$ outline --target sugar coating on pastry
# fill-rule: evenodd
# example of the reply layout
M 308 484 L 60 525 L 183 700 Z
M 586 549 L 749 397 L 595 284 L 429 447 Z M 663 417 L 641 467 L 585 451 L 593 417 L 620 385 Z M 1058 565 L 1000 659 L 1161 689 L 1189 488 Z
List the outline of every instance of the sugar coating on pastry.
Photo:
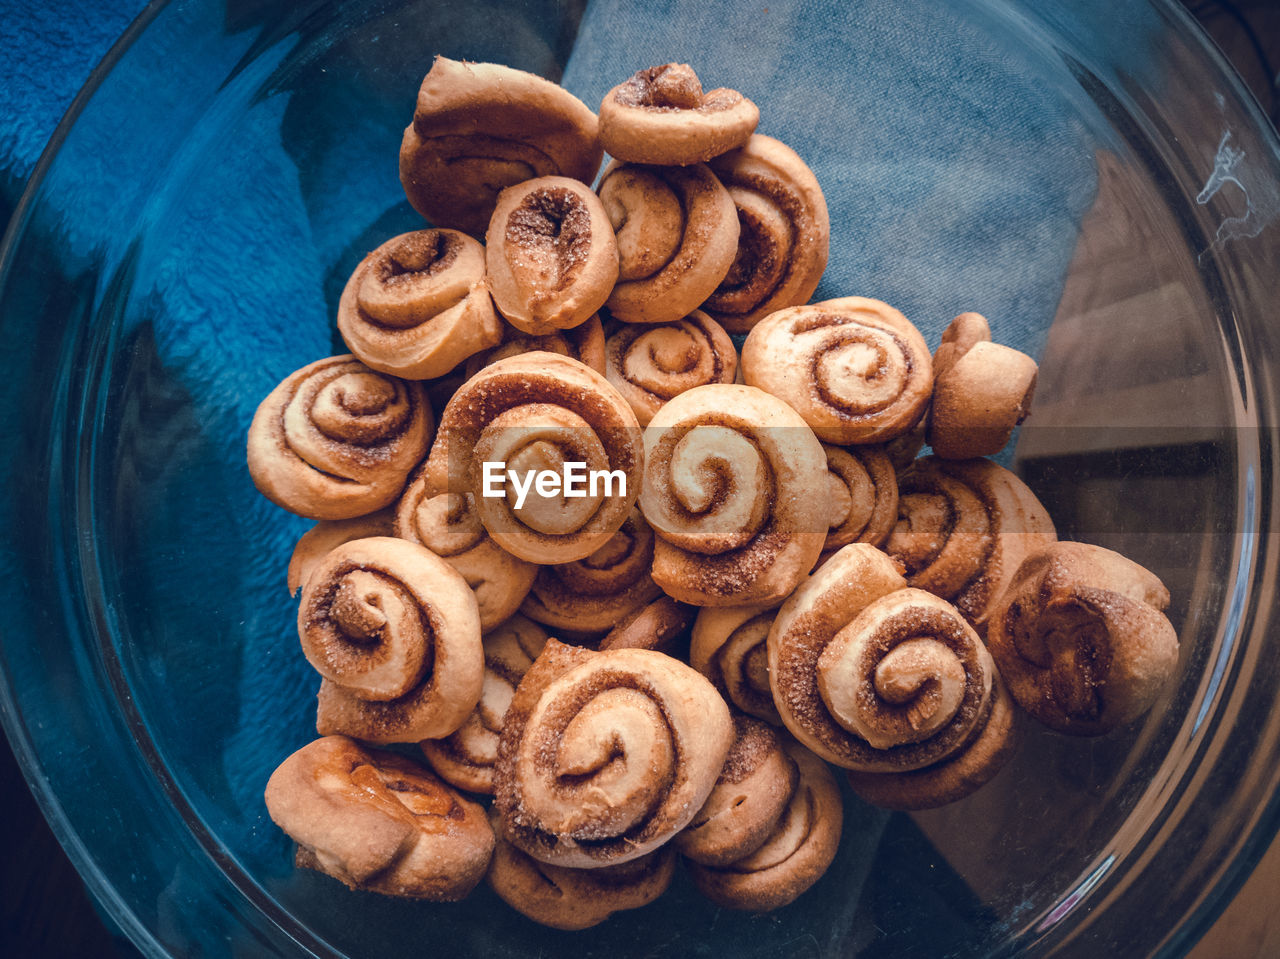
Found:
M 885 443 L 911 430 L 925 415 L 933 384 L 931 358 L 922 335 L 904 315 L 884 302 L 864 297 L 846 297 L 774 312 L 755 324 L 742 348 L 743 381 L 766 391 L 791 404 L 823 441 L 838 445 Z
M 402 234 L 380 245 L 363 259 L 346 284 L 338 307 L 337 326 L 348 348 L 370 368 L 408 379 L 426 379 L 442 376 L 470 356 L 499 342 L 503 325 L 495 311 L 486 285 L 484 248 L 475 240 L 458 231 L 437 229 Z
M 393 896 L 451 902 L 465 897 L 485 874 L 494 846 L 494 835 L 482 807 L 465 799 L 422 768 L 396 754 L 370 749 L 342 736 L 330 736 L 312 742 L 287 758 L 270 777 L 264 794 L 271 820 L 299 844 L 298 864 L 332 875 L 352 888 Z
M 563 177 L 543 177 L 508 187 L 500 195 L 486 234 L 486 276 L 495 305 L 509 324 L 526 333 L 540 335 L 574 327 L 588 321 L 607 301 L 618 277 L 618 250 L 612 226 L 600 200 L 583 182 Z
M 318 700 L 317 730 L 322 735 L 341 734 L 376 743 L 409 742 L 446 735 L 457 728 L 478 702 L 484 673 L 478 610 L 473 593 L 455 570 L 424 547 L 396 538 L 374 537 L 344 543 L 326 556 L 304 584 L 297 621 L 303 652 L 323 679 Z
M 690 650 L 690 665 L 709 678 L 731 704 L 742 712 L 780 727 L 782 722 L 774 703 L 769 678 L 767 639 L 776 611 L 768 607 L 744 606 L 740 607 L 707 607 L 699 610 L 693 627 Z
M 897 476 L 890 458 L 882 447 L 868 446 L 844 448 L 823 444 L 828 466 L 827 499 L 829 506 L 829 529 L 823 549 L 823 557 L 852 542 L 865 542 L 879 547 L 886 540 L 897 520 L 898 494 Z
M 644 326 L 623 325 L 610 335 L 606 344 L 606 376 L 630 404 L 642 426 L 647 425 L 662 406 L 676 396 L 698 386 L 734 383 L 738 368 L 738 355 L 731 339 L 722 327 L 700 310 L 694 310 L 686 316 L 672 322 Z
M 935 376 L 934 390 L 927 422 L 927 440 L 935 455 L 950 459 L 963 459 L 997 454 L 1008 444 L 1014 430 L 1029 414 L 1038 368 L 1032 357 L 1011 348 L 991 341 L 988 323 L 980 314 L 966 313 L 959 316 L 948 326 L 934 360 Z
M 321 520 L 349 519 L 372 513 L 392 503 L 400 493 L 412 469 L 423 457 L 431 441 L 434 419 L 421 385 L 371 370 L 352 355 L 344 355 L 318 360 L 292 373 L 265 398 L 256 411 L 248 431 L 247 454 L 249 472 L 257 489 L 275 504 L 299 515 Z
M 738 253 L 740 226 L 733 198 L 705 164 L 683 167 L 661 167 L 614 163 L 607 167 L 597 190 L 617 237 L 619 256 L 619 278 L 606 304 L 612 316 L 629 323 L 657 323 L 677 321 L 695 309 L 713 293 L 726 276 Z
M 394 536 L 394 511 L 388 508 L 364 516 L 343 520 L 320 521 L 300 537 L 291 555 L 287 573 L 287 585 L 291 596 L 295 596 L 319 562 L 333 549 L 344 543 L 373 536 Z
M 726 277 L 701 308 L 732 333 L 747 333 L 760 319 L 777 310 L 806 303 L 815 291 L 826 266 L 829 252 L 830 222 L 826 201 L 814 174 L 794 150 L 771 137 L 755 133 L 745 145 L 714 160 L 709 165 L 728 190 L 737 209 L 740 228 L 738 250 Z
M 688 64 L 669 63 L 641 70 L 608 92 L 601 103 L 599 122 L 600 141 L 608 154 L 622 161 L 673 166 L 684 166 L 706 161 L 748 141 L 760 119 L 757 106 L 736 90 L 719 88 L 704 92 L 699 78 Z
M 496 64 L 463 62 L 437 56 L 419 90 L 413 121 L 405 131 L 400 153 L 400 178 L 411 205 L 435 226 L 460 230 L 478 237 L 484 234 L 502 189 L 533 178 L 560 175 L 587 182 L 594 180 L 602 159 L 596 115 L 584 104 L 557 84 L 532 74 Z
M 1025 560 L 995 607 L 988 628 L 988 642 L 1016 702 L 1037 719 L 1059 732 L 1077 735 L 1099 735 L 1136 719 L 1148 710 L 1173 677 L 1179 654 L 1177 633 L 1164 613 L 1170 595 L 1158 577 L 1115 551 L 1084 543 L 1056 542 Z

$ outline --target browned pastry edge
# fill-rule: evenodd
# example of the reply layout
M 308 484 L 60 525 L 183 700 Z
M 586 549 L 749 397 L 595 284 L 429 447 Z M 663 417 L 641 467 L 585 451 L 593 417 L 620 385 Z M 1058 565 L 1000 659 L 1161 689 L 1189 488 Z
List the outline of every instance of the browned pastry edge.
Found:
M 727 701 L 746 713 L 776 726 L 782 725 L 769 684 L 767 638 L 776 610 L 758 606 L 740 607 L 706 607 L 699 610 L 692 631 L 689 663 L 710 679 Z
M 602 323 L 599 314 L 594 314 L 585 322 L 575 327 L 538 336 L 524 333 L 504 323 L 502 339 L 495 347 L 477 354 L 467 361 L 465 378 L 469 379 L 485 367 L 505 358 L 529 352 L 547 352 L 560 354 L 583 363 L 602 375 L 606 373 L 605 338 Z
M 887 539 L 897 520 L 898 486 L 896 472 L 888 455 L 883 448 L 876 446 L 841 448 L 824 444 L 828 466 L 830 501 L 833 505 L 832 517 L 836 522 L 831 523 L 819 562 L 838 549 L 851 542 L 864 542 L 879 547 Z
M 332 520 L 320 521 L 300 537 L 291 555 L 287 573 L 287 585 L 291 596 L 295 596 L 317 565 L 331 550 L 344 543 L 372 536 L 393 536 L 394 518 L 393 511 L 388 508 L 364 516 L 343 520 Z
M 676 642 L 693 620 L 696 608 L 678 602 L 663 594 L 647 605 L 635 609 L 620 620 L 598 644 L 598 651 L 629 648 L 654 649 L 679 658 Z

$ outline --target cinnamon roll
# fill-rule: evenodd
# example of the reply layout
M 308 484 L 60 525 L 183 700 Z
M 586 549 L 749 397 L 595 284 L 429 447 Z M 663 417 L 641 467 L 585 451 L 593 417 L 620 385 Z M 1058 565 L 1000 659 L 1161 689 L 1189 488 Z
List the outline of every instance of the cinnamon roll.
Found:
M 499 738 L 507 709 L 519 683 L 547 642 L 547 634 L 536 623 L 516 614 L 497 627 L 485 633 L 483 638 L 484 678 L 479 702 L 457 730 L 443 738 L 422 740 L 420 748 L 435 772 L 453 786 L 473 792 L 489 794 L 494 793 L 493 770 L 497 755 Z
M 401 493 L 410 471 L 424 457 L 431 440 L 433 417 L 420 384 L 372 371 L 351 355 L 318 360 L 291 374 L 260 403 L 249 429 L 247 447 L 248 470 L 258 490 L 274 503 L 294 513 L 314 519 L 333 520 L 363 516 L 389 505 Z
M 984 317 L 976 313 L 966 313 L 956 317 L 944 332 L 942 342 L 934 358 L 934 390 L 927 422 L 927 440 L 936 455 L 950 459 L 963 459 L 997 454 L 1008 443 L 1014 430 L 1029 414 L 1038 368 L 1033 358 L 1014 349 L 991 342 L 989 327 Z
M 395 508 L 393 531 L 395 536 L 424 546 L 443 559 L 461 575 L 476 597 L 482 631 L 493 629 L 517 611 L 527 596 L 537 573 L 537 566 L 511 554 L 494 542 L 482 525 L 473 494 L 442 492 L 431 494 L 428 474 L 424 469 L 411 481 Z
M 828 467 L 827 500 L 829 507 L 829 529 L 823 549 L 824 557 L 851 542 L 865 542 L 878 547 L 885 541 L 897 521 L 898 501 L 897 475 L 884 448 L 869 446 L 842 448 L 824 444 Z
M 790 592 L 818 558 L 826 530 L 825 505 L 812 493 L 825 482 L 825 458 L 819 443 L 804 423 L 785 403 L 749 386 L 711 385 L 692 389 L 672 399 L 657 413 L 644 433 L 646 469 L 640 507 L 656 535 L 653 579 L 667 594 L 680 601 L 702 606 L 730 606 L 778 602 Z
M 882 443 L 906 433 L 923 418 L 932 390 L 931 359 L 922 335 L 901 313 L 881 301 L 860 297 L 850 297 L 782 310 L 765 317 L 752 330 L 742 348 L 743 381 L 787 401 L 824 441 L 839 445 Z
M 1088 544 L 1058 541 L 1025 560 L 993 611 L 988 628 L 988 642 L 1015 700 L 1039 721 L 1060 732 L 1076 735 L 1100 735 L 1132 721 L 1149 709 L 1171 678 L 1178 662 L 1178 635 L 1163 612 L 1169 602 L 1169 593 L 1156 575 L 1116 552 Z
M 955 604 L 975 628 L 983 632 L 992 609 L 1024 559 L 1057 540 L 1051 519 L 1032 491 L 1015 474 L 987 460 L 952 461 L 925 456 L 899 475 L 899 518 L 883 549 L 904 566 L 909 584 L 927 590 Z
M 501 838 L 499 821 L 495 818 L 492 826 L 500 833 L 486 880 L 501 899 L 525 916 L 543 925 L 558 929 L 576 931 L 597 925 L 616 912 L 639 908 L 654 901 L 669 887 L 675 871 L 675 849 L 670 844 L 632 861 L 590 869 L 572 868 L 539 862 Z
M 637 608 L 617 622 L 598 644 L 599 651 L 632 648 L 657 650 L 681 659 L 676 643 L 693 620 L 695 611 L 693 607 L 678 602 L 662 594 L 647 605 Z
M 654 534 L 637 509 L 633 509 L 623 524 L 606 543 L 588 557 L 571 563 L 543 566 L 539 569 L 531 591 L 521 608 L 524 615 L 555 630 L 567 629 L 590 633 L 608 631 L 623 617 L 648 603 L 661 594 L 650 575 L 654 545 Z
M 734 202 L 726 189 L 705 164 L 683 167 L 655 167 L 613 162 L 605 171 L 598 192 L 616 234 L 619 253 L 619 278 L 606 304 L 612 315 L 625 322 L 642 323 L 675 322 L 690 313 L 714 292 L 728 272 L 738 250 L 739 224 Z
M 707 801 L 687 828 L 676 837 L 675 845 L 687 859 L 708 866 L 726 866 L 756 851 L 772 833 L 795 790 L 798 779 L 796 764 L 785 752 L 782 738 L 770 725 L 737 713 L 734 717 L 735 737 L 715 786 Z
M 348 542 L 328 553 L 304 585 L 298 616 L 298 628 L 304 654 L 323 678 L 318 703 L 317 730 L 321 735 L 342 734 L 377 743 L 411 742 L 444 736 L 457 729 L 479 700 L 483 675 L 479 619 L 474 595 L 458 573 L 424 547 L 395 538 L 376 537 Z
M 266 807 L 273 821 L 299 844 L 297 865 L 322 871 L 353 888 L 394 896 L 443 901 L 463 899 L 485 874 L 494 846 L 494 835 L 482 807 L 463 798 L 421 768 L 396 754 L 362 747 L 344 736 L 331 736 L 314 741 L 291 755 L 271 776 L 265 790 Z
M 394 523 L 394 512 L 388 508 L 368 515 L 345 520 L 320 521 L 300 538 L 292 553 L 287 571 L 287 585 L 291 596 L 296 595 L 318 563 L 333 549 L 347 542 L 368 537 L 393 535 Z
M 495 777 L 496 801 L 503 836 L 537 860 L 572 867 L 597 867 L 636 859 L 670 840 L 691 821 L 711 793 L 734 735 L 728 708 L 708 681 L 691 668 L 657 651 L 630 649 L 595 652 L 551 641 L 525 676 L 506 714 Z
M 607 153 L 621 160 L 639 163 L 680 166 L 704 162 L 746 142 L 759 122 L 759 111 L 755 104 L 737 91 L 724 88 L 704 92 L 700 80 L 688 64 L 669 63 L 639 71 L 607 94 L 600 107 L 599 130 L 601 143 Z
M 485 250 L 476 240 L 454 230 L 424 230 L 398 235 L 367 255 L 350 277 L 340 298 L 336 326 L 350 351 L 372 369 L 408 379 L 426 379 L 442 376 L 474 353 L 500 342 L 502 327 L 485 284 Z
M 542 177 L 509 187 L 501 193 L 486 235 L 486 261 L 488 280 L 494 303 L 507 321 L 522 332 L 538 335 L 582 325 L 605 304 L 619 275 L 618 248 L 610 221 L 599 199 L 583 182 L 563 177 Z
M 628 404 L 604 378 L 579 362 L 554 354 L 535 352 L 504 359 L 481 370 L 458 391 L 442 413 L 439 433 L 425 468 L 428 491 L 470 494 L 483 526 L 496 543 L 519 558 L 538 563 L 565 563 L 586 558 L 602 547 L 625 522 L 638 495 L 643 468 L 643 448 L 639 426 Z M 588 473 L 608 473 L 607 482 L 588 483 L 585 496 L 544 493 L 532 487 L 518 509 L 519 495 L 500 468 L 489 470 L 503 496 L 485 496 L 485 463 L 504 464 L 522 483 L 539 470 L 564 471 L 568 462 L 584 463 Z
M 763 845 L 751 854 L 726 866 L 715 867 L 689 862 L 688 869 L 695 884 L 704 895 L 721 907 L 759 912 L 780 908 L 794 901 L 820 879 L 835 858 L 843 826 L 843 810 L 839 789 L 830 771 L 821 760 L 795 744 L 789 744 L 787 751 L 798 769 L 798 783 L 778 823 Z
M 690 664 L 709 679 L 729 702 L 745 713 L 777 726 L 783 723 L 774 704 L 770 683 L 766 640 L 777 610 L 757 606 L 708 608 L 699 610 L 692 632 Z
M 679 321 L 645 327 L 622 326 L 608 338 L 606 349 L 606 376 L 632 407 L 640 424 L 645 427 L 661 407 L 675 396 L 697 386 L 734 383 L 739 359 L 732 341 L 720 326 L 700 311 L 695 310 Z
M 411 205 L 433 225 L 481 236 L 485 231 L 502 188 L 534 178 L 559 174 L 590 183 L 599 169 L 602 157 L 596 114 L 560 86 L 529 73 L 494 64 L 460 62 L 437 56 L 419 91 L 413 122 L 405 131 L 400 153 L 400 178 Z
M 828 259 L 830 226 L 826 201 L 812 171 L 792 149 L 772 138 L 755 133 L 745 145 L 712 161 L 709 165 L 734 199 L 740 225 L 738 251 L 725 279 L 701 307 L 729 332 L 747 333 L 760 319 L 778 310 L 805 303 L 812 296 L 825 269 Z
M 547 352 L 559 354 L 580 361 L 602 375 L 606 373 L 605 340 L 600 316 L 596 314 L 574 328 L 538 336 L 522 333 L 504 324 L 502 341 L 496 347 L 478 354 L 467 361 L 465 378 L 469 379 L 486 366 L 508 357 L 530 352 Z

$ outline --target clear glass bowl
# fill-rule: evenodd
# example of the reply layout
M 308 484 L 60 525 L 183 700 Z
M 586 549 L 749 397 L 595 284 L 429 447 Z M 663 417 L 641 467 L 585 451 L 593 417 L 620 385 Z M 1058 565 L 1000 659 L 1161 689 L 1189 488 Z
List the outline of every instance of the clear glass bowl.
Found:
M 358 258 L 384 238 L 416 225 L 393 172 L 400 135 L 432 53 L 499 61 L 558 79 L 575 45 L 576 4 L 188 2 L 153 5 L 100 67 L 41 163 L 4 242 L 0 304 L 7 355 L 0 391 L 11 476 L 2 493 L 4 603 L 0 717 L 46 814 L 97 898 L 148 955 L 372 955 L 430 951 L 438 941 L 460 956 L 1177 954 L 1205 929 L 1276 832 L 1280 754 L 1280 646 L 1274 638 L 1276 449 L 1280 172 L 1275 134 L 1215 51 L 1174 3 L 963 0 L 952 3 L 737 7 L 721 19 L 735 37 L 786 27 L 820 57 L 884 49 L 880 42 L 907 35 L 920 55 L 892 63 L 899 85 L 867 116 L 875 69 L 851 71 L 861 96 L 813 83 L 808 59 L 735 60 L 695 63 L 706 80 L 733 85 L 742 69 L 770 79 L 765 101 L 787 105 L 761 128 L 788 141 L 839 128 L 851 138 L 805 154 L 834 201 L 833 262 L 819 295 L 869 293 L 902 305 L 933 343 L 950 316 L 1037 273 L 1013 326 L 1043 362 L 1036 411 L 1011 460 L 1050 507 L 1063 536 L 1114 546 L 1158 572 L 1171 588 L 1183 652 L 1176 684 L 1143 722 L 1098 740 L 1074 740 L 1030 728 L 1014 763 L 970 800 L 926 815 L 888 815 L 849 799 L 845 838 L 833 870 L 794 905 L 762 918 L 715 910 L 682 879 L 659 903 L 575 935 L 535 927 L 481 889 L 462 905 L 410 903 L 351 893 L 325 877 L 293 868 L 289 841 L 266 818 L 261 789 L 277 762 L 311 738 L 316 680 L 299 654 L 282 570 L 295 537 L 307 526 L 255 494 L 243 463 L 244 432 L 255 405 L 286 372 L 341 347 L 331 323 L 339 289 Z M 1015 76 L 1058 149 L 1042 168 L 1012 140 L 943 144 L 936 156 L 970 166 L 994 222 L 1018 212 L 1029 172 L 1063 188 L 1067 228 L 1008 236 L 998 258 L 956 256 L 955 224 L 925 191 L 862 196 L 853 188 L 895 128 L 920 143 L 921 90 L 942 139 L 981 122 L 992 107 L 930 85 L 931 62 L 963 51 L 977 67 Z M 662 10 L 663 28 L 616 53 L 603 46 L 598 2 L 578 38 L 577 91 L 589 99 L 647 61 L 638 49 L 658 36 L 704 43 L 708 5 L 689 2 Z M 898 155 L 910 176 L 933 154 Z M 1009 170 L 1009 196 L 990 191 Z

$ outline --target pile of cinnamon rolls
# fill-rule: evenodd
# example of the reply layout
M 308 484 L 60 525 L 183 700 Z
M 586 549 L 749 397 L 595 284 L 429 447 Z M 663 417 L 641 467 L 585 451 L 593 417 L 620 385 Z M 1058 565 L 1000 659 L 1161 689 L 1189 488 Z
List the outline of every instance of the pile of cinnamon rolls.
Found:
M 833 766 L 863 799 L 890 808 L 920 809 L 961 799 L 989 780 L 1011 756 L 1020 708 L 1064 733 L 1099 735 L 1149 709 L 1173 672 L 1179 651 L 1160 580 L 1126 558 L 1092 545 L 1060 542 L 1042 504 L 1015 475 L 990 460 L 1028 412 L 1037 369 L 1030 357 L 994 343 L 981 315 L 956 317 L 933 355 L 915 325 L 886 303 L 858 296 L 809 303 L 827 261 L 829 226 L 823 194 L 806 164 L 783 143 L 755 133 L 757 107 L 733 89 L 705 91 L 688 65 L 644 69 L 610 92 L 597 115 L 554 83 L 504 67 L 438 59 L 423 83 L 399 160 L 405 193 L 433 227 L 390 239 L 360 262 L 341 296 L 336 325 L 352 354 L 318 360 L 289 375 L 261 404 L 248 433 L 248 463 L 258 489 L 281 507 L 320 522 L 299 541 L 287 569 L 303 654 L 320 675 L 315 741 L 283 761 L 265 790 L 270 817 L 298 843 L 297 862 L 363 890 L 444 901 L 463 897 L 483 878 L 519 912 L 559 929 L 582 929 L 661 895 L 681 858 L 699 890 L 725 908 L 768 911 L 794 901 L 831 865 L 845 808 Z M 491 490 L 489 469 L 554 472 L 571 462 L 618 478 L 616 487 L 567 497 L 559 489 Z M 613 157 L 592 190 L 604 149 Z

